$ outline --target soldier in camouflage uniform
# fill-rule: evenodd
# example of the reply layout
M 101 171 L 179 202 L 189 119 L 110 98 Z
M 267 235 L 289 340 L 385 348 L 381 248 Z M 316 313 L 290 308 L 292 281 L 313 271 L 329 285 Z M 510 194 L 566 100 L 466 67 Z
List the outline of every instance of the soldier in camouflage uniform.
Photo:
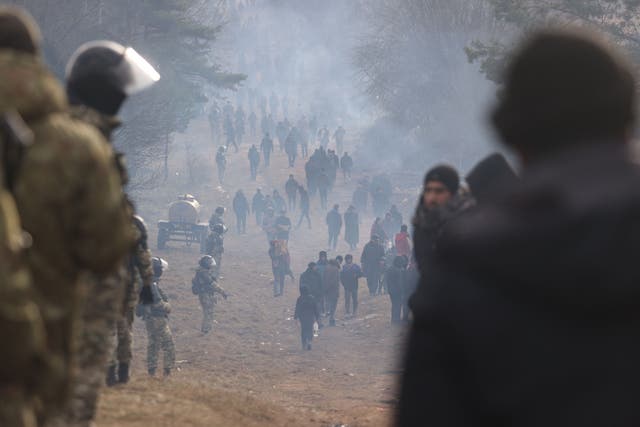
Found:
M 216 302 L 215 293 L 221 294 L 226 301 L 228 295 L 221 287 L 217 285 L 215 276 L 213 270 L 215 266 L 215 260 L 210 255 L 205 255 L 200 259 L 198 268 L 196 272 L 195 276 L 192 280 L 192 291 L 194 295 L 198 295 L 203 311 L 203 317 L 201 330 L 205 335 L 212 329 L 213 321 L 213 313 Z
M 42 405 L 38 415 L 41 424 L 59 419 L 69 400 L 82 299 L 80 273 L 86 271 L 99 276 L 111 273 L 122 260 L 133 242 L 127 219 L 119 177 L 113 162 L 113 153 L 101 134 L 92 127 L 69 117 L 66 95 L 55 78 L 45 67 L 41 58 L 38 40 L 32 37 L 30 47 L 6 38 L 8 28 L 6 21 L 13 15 L 4 8 L 0 13 L 0 26 L 3 36 L 0 45 L 0 111 L 14 109 L 23 117 L 34 135 L 33 144 L 25 150 L 21 168 L 16 177 L 14 195 L 23 226 L 33 237 L 33 244 L 26 254 L 26 261 L 31 274 L 47 336 L 47 357 L 60 374 L 54 379 L 45 377 L 40 380 L 46 386 L 39 395 Z M 26 23 L 23 28 L 32 27 Z
M 134 251 L 127 257 L 126 284 L 123 302 L 123 315 L 118 318 L 116 324 L 116 347 L 113 358 L 109 367 L 107 377 L 107 384 L 114 384 L 116 380 L 120 383 L 127 383 L 129 379 L 129 370 L 132 357 L 133 329 L 134 312 L 138 301 L 138 296 L 142 287 L 150 287 L 153 282 L 154 273 L 152 269 L 151 254 L 147 242 L 147 231 L 146 226 L 142 218 L 135 214 L 134 222 L 137 239 Z
M 215 262 L 212 268 L 213 274 L 216 279 L 220 277 L 221 263 L 224 250 L 224 240 L 223 236 L 225 231 L 223 224 L 215 224 L 207 238 L 206 247 L 206 254 L 212 256 Z
M 209 227 L 211 231 L 215 225 L 219 224 L 223 226 L 226 232 L 226 227 L 225 225 L 223 216 L 225 212 L 225 208 L 220 206 L 215 209 L 214 213 L 210 218 L 209 223 Z
M 36 427 L 35 409 L 38 384 L 47 386 L 55 373 L 47 363 L 44 326 L 39 309 L 34 300 L 31 279 L 24 262 L 24 251 L 29 243 L 28 236 L 23 235 L 14 201 L 5 184 L 10 181 L 8 162 L 13 160 L 2 155 L 0 170 L 0 342 L 7 344 L 1 353 L 0 358 L 0 425 L 11 427 Z M 23 146 L 22 142 L 27 139 L 31 140 L 31 135 L 19 116 L 14 113 L 0 112 L 0 152 L 9 153 L 10 147 Z
M 163 361 L 164 371 L 164 376 L 169 376 L 175 364 L 175 348 L 171 331 L 168 324 L 168 316 L 171 310 L 167 297 L 159 286 L 160 278 L 164 270 L 168 265 L 165 261 L 157 257 L 152 258 L 153 272 L 153 281 L 152 285 L 153 303 L 145 305 L 139 304 L 136 309 L 136 313 L 144 319 L 146 328 L 148 341 L 147 352 L 147 366 L 149 375 L 154 376 L 156 372 L 158 365 L 159 350 L 162 349 L 164 357 Z
M 145 239 L 146 231 L 140 221 L 135 221 L 133 203 L 125 197 L 129 231 L 133 234 L 135 244 L 131 245 L 125 261 L 108 277 L 87 277 L 89 295 L 85 305 L 81 343 L 81 351 L 78 358 L 78 378 L 73 387 L 73 402 L 67 415 L 68 423 L 84 426 L 90 424 L 95 417 L 99 392 L 107 374 L 107 383 L 113 386 L 117 381 L 128 382 L 129 373 L 131 337 L 130 330 L 133 319 L 131 308 L 136 302 L 136 275 L 142 276 L 142 295 L 150 296 L 150 262 Z M 112 133 L 120 124 L 117 114 L 123 102 L 132 93 L 130 87 L 137 78 L 131 75 L 137 69 L 129 57 L 135 51 L 112 42 L 89 42 L 78 49 L 69 62 L 67 69 L 67 93 L 73 106 L 72 111 L 74 116 L 98 129 L 106 139 L 104 143 L 109 147 Z M 119 182 L 122 187 L 128 183 L 128 177 L 122 154 L 118 153 L 111 158 L 119 173 Z M 114 349 L 118 337 L 121 345 L 119 351 Z M 118 367 L 116 361 L 122 362 Z

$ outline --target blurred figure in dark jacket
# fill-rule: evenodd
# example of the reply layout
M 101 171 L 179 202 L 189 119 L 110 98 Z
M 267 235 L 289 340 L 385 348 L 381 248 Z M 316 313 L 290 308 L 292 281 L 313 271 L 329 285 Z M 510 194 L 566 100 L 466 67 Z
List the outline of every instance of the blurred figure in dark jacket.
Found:
M 631 68 L 599 40 L 576 32 L 549 30 L 533 34 L 514 55 L 506 76 L 505 90 L 491 118 L 503 142 L 518 152 L 524 164 L 520 185 L 491 196 L 491 200 L 450 223 L 432 258 L 418 259 L 422 273 L 428 267 L 428 287 L 421 284 L 412 301 L 414 320 L 408 343 L 396 423 L 400 426 L 619 426 L 640 424 L 640 410 L 637 404 L 640 349 L 640 272 L 634 268 L 640 244 L 640 168 L 631 162 L 628 148 L 636 116 L 635 84 Z

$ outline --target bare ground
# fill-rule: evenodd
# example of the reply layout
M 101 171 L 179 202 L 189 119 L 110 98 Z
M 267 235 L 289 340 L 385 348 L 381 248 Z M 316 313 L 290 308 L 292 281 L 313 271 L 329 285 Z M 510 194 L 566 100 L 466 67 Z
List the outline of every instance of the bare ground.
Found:
M 166 250 L 155 250 L 156 222 L 166 217 L 167 205 L 180 192 L 187 190 L 196 194 L 203 207 L 201 219 L 206 220 L 217 205 L 230 206 L 233 195 L 240 187 L 250 199 L 258 186 L 269 193 L 274 186 L 283 194 L 283 185 L 289 173 L 294 173 L 298 180 L 304 180 L 303 164 L 299 159 L 295 169 L 286 168 L 286 155 L 276 152 L 269 171 L 261 171 L 257 183 L 249 181 L 245 142 L 239 154 L 229 153 L 226 181 L 234 184 L 219 186 L 211 181 L 198 188 L 191 189 L 178 183 L 150 192 L 136 194 L 140 211 L 148 223 L 153 253 L 168 260 L 170 266 L 161 283 L 169 296 L 173 309 L 170 320 L 176 346 L 178 370 L 167 380 L 149 378 L 146 374 L 146 333 L 141 322 L 136 320 L 133 377 L 131 384 L 106 390 L 101 400 L 98 426 L 330 426 L 344 424 L 350 426 L 388 426 L 390 422 L 394 404 L 398 365 L 405 329 L 389 323 L 390 304 L 386 296 L 370 297 L 363 281 L 360 286 L 360 305 L 357 319 L 345 319 L 342 295 L 338 307 L 338 326 L 323 329 L 313 343 L 313 351 L 301 351 L 298 324 L 292 319 L 299 286 L 287 279 L 284 297 L 273 298 L 270 265 L 266 238 L 251 216 L 247 222 L 247 235 L 238 236 L 235 232 L 235 218 L 229 209 L 226 218 L 230 230 L 226 238 L 221 285 L 231 294 L 227 301 L 221 300 L 216 307 L 214 331 L 205 336 L 200 333 L 201 311 L 197 298 L 191 294 L 190 285 L 199 256 L 199 248 L 171 242 Z M 292 232 L 290 248 L 295 279 L 326 245 L 325 213 L 314 212 L 312 230 L 303 227 Z M 340 203 L 343 211 L 350 200 L 355 180 L 345 184 L 340 176 L 330 203 Z M 337 251 L 329 256 L 348 253 L 348 245 L 341 240 Z M 367 236 L 371 218 L 365 218 L 361 227 L 361 236 Z M 213 148 L 209 146 L 203 157 L 212 165 Z M 201 122 L 194 132 L 201 135 L 206 131 Z M 353 257 L 359 260 L 360 250 L 356 250 Z

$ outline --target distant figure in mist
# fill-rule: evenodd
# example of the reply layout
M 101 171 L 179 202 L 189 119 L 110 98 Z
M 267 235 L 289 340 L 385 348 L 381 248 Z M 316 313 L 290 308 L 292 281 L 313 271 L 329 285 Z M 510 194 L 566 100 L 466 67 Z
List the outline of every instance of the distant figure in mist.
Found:
M 330 134 L 328 129 L 326 125 L 325 124 L 318 132 L 318 139 L 322 149 L 326 151 L 328 147 L 330 140 Z
M 226 147 L 234 146 L 236 152 L 238 152 L 238 146 L 236 140 L 237 136 L 231 116 L 225 118 L 224 126 L 224 130 L 226 138 Z
M 344 219 L 345 231 L 345 240 L 349 245 L 351 250 L 356 249 L 359 242 L 359 217 L 355 208 L 352 204 L 343 215 Z
M 300 295 L 297 300 L 296 303 L 294 315 L 294 319 L 299 320 L 300 323 L 302 350 L 311 350 L 312 348 L 311 343 L 313 339 L 313 331 L 314 323 L 318 321 L 320 316 L 316 302 L 313 296 L 311 295 L 307 286 L 300 286 Z
M 308 228 L 311 229 L 311 222 L 309 214 L 310 210 L 310 201 L 308 193 L 302 185 L 299 185 L 298 189 L 300 196 L 300 200 L 299 204 L 300 210 L 300 216 L 296 228 L 299 228 L 305 218 L 307 219 L 308 224 Z
M 368 192 L 366 188 L 362 185 L 358 185 L 358 186 L 354 192 L 352 198 L 352 203 L 356 209 L 360 212 L 366 212 L 368 204 Z
M 260 161 L 260 155 L 254 143 L 250 148 L 248 152 L 248 157 L 250 168 L 250 179 L 254 182 L 257 178 L 257 174 L 258 168 Z
M 218 179 L 220 184 L 223 184 L 227 161 L 226 158 L 226 151 L 224 146 L 218 148 L 215 159 L 217 168 L 217 173 Z
M 340 272 L 340 280 L 344 288 L 345 308 L 345 315 L 354 317 L 357 315 L 358 299 L 358 279 L 365 276 L 358 264 L 353 263 L 353 257 L 351 254 L 347 254 L 344 258 L 345 263 Z
M 290 276 L 293 282 L 295 280 L 290 267 L 290 256 L 287 245 L 286 240 L 272 240 L 270 243 L 270 247 L 268 253 L 270 257 L 272 266 L 272 270 L 274 278 L 273 285 L 274 297 L 279 297 L 283 295 L 284 289 L 284 284 L 286 276 Z
M 351 156 L 346 152 L 345 152 L 340 160 L 340 167 L 343 173 L 344 180 L 346 181 L 348 177 L 350 180 L 353 166 L 353 160 Z
M 249 202 L 248 201 L 242 190 L 238 190 L 234 197 L 232 204 L 233 204 L 233 209 L 236 216 L 236 226 L 238 234 L 246 234 L 246 220 L 250 210 Z
M 288 157 L 288 161 L 289 167 L 294 167 L 298 149 L 298 144 L 299 136 L 297 128 L 293 127 L 286 138 L 284 146 L 285 151 Z
M 289 209 L 292 212 L 294 212 L 296 208 L 296 202 L 299 185 L 292 174 L 290 174 L 288 179 L 285 184 L 285 192 L 287 196 Z
M 270 157 L 274 150 L 273 141 L 270 136 L 270 135 L 267 131 L 260 144 L 260 149 L 263 155 L 265 167 L 270 167 Z
M 322 169 L 317 179 L 317 186 L 320 198 L 320 204 L 322 209 L 326 209 L 328 200 L 328 194 L 331 183 L 329 177 L 324 169 Z
M 265 204 L 265 198 L 260 189 L 258 188 L 252 199 L 251 210 L 254 215 L 255 215 L 256 225 L 261 226 L 262 222 L 263 215 L 266 207 Z
M 606 43 L 580 30 L 546 30 L 533 33 L 513 55 L 505 76 L 504 90 L 490 118 L 503 143 L 520 155 L 523 167 L 521 183 L 503 188 L 448 224 L 437 242 L 435 257 L 419 256 L 418 230 L 414 233 L 417 261 L 424 275 L 410 303 L 414 318 L 407 345 L 396 426 L 459 426 L 482 425 L 535 426 L 615 426 L 640 425 L 640 408 L 637 404 L 640 349 L 639 287 L 640 271 L 636 268 L 640 239 L 640 169 L 634 162 L 629 148 L 637 115 L 635 69 Z
M 328 229 L 328 250 L 334 250 L 336 249 L 339 236 L 343 224 L 342 217 L 339 211 L 339 205 L 337 204 L 333 206 L 332 211 L 329 211 L 326 217 L 326 222 Z

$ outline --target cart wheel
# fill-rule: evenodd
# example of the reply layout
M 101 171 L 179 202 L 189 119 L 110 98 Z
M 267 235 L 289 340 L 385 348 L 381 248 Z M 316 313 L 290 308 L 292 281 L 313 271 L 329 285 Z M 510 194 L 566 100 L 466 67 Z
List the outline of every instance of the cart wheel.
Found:
M 163 249 L 166 247 L 166 243 L 169 237 L 167 232 L 163 230 L 158 231 L 157 244 L 157 248 L 159 249 Z

